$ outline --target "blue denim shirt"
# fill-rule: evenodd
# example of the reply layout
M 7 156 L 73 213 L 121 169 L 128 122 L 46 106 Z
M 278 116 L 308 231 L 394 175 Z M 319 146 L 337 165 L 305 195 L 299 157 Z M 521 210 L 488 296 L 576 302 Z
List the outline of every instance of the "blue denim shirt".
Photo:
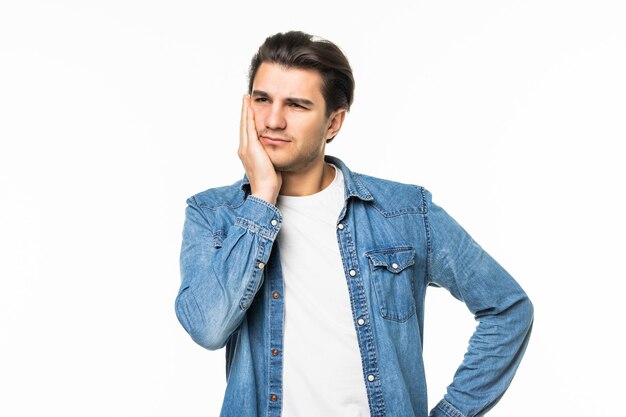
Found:
M 443 210 L 432 202 L 430 193 L 422 187 L 383 180 L 351 172 L 339 159 L 327 156 L 326 160 L 341 169 L 345 183 L 345 205 L 338 218 L 336 231 L 362 363 L 363 377 L 372 417 L 426 417 L 428 413 L 426 384 L 422 353 L 425 292 L 428 286 L 444 287 L 455 297 L 464 302 L 478 322 L 467 352 L 444 397 L 431 412 L 431 416 L 466 417 L 481 416 L 497 403 L 509 385 L 522 358 L 532 328 L 533 308 L 526 294 L 508 273 L 469 236 L 466 231 Z M 195 342 L 212 351 L 226 346 L 227 384 L 221 417 L 277 417 L 281 415 L 283 326 L 284 318 L 283 281 L 277 240 L 282 222 L 281 213 L 276 207 L 249 194 L 249 184 L 246 177 L 233 185 L 207 190 L 188 199 L 180 260 L 182 280 L 175 307 L 179 321 Z

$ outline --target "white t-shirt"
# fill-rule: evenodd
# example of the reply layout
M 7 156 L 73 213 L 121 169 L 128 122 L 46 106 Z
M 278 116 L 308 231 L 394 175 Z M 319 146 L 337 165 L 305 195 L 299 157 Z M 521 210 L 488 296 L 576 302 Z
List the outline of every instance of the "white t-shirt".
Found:
M 369 409 L 358 344 L 351 309 L 348 288 L 343 269 L 337 238 L 337 221 L 344 204 L 344 184 L 342 172 L 335 167 L 335 178 L 327 188 L 313 195 L 300 197 L 279 196 L 277 203 L 283 217 L 283 222 L 278 238 L 282 270 L 285 284 L 285 309 L 283 363 L 283 417 L 370 417 Z

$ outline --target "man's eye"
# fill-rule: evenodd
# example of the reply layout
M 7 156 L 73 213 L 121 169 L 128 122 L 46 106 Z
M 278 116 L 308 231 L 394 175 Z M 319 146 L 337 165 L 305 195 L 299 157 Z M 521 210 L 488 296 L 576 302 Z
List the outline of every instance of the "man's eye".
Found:
M 255 97 L 255 102 L 260 103 L 264 103 L 268 101 L 268 99 L 264 97 L 257 97 L 256 99 Z
M 289 106 L 292 107 L 297 108 L 301 108 L 303 109 L 306 108 L 296 103 L 289 103 Z

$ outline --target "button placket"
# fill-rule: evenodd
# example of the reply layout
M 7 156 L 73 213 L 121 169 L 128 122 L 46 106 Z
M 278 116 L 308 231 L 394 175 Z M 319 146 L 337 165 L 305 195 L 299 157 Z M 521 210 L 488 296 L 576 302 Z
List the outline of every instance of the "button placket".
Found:
M 269 344 L 266 352 L 269 370 L 268 387 L 268 411 L 267 416 L 276 416 L 280 415 L 280 411 L 283 391 L 282 383 L 283 363 L 283 359 L 281 354 L 283 341 L 282 337 L 283 333 L 284 301 L 282 298 L 283 289 L 282 277 L 273 271 L 268 277 L 269 279 L 268 283 L 269 287 L 267 295 L 270 302 L 268 307 L 269 313 L 265 320 L 269 321 Z M 271 269 L 269 264 L 266 269 Z
M 368 385 L 368 398 L 371 402 L 374 415 L 384 414 L 385 406 L 381 386 L 378 382 L 378 363 L 376 348 L 373 342 L 372 330 L 367 320 L 368 304 L 367 296 L 364 290 L 363 278 L 367 278 L 367 270 L 361 274 L 359 267 L 359 260 L 350 231 L 350 222 L 348 218 L 346 221 L 337 224 L 337 236 L 341 247 L 340 251 L 345 267 L 346 275 L 350 296 L 353 301 L 352 306 L 352 314 L 356 317 L 357 335 L 363 367 L 367 370 L 364 374 L 365 381 Z

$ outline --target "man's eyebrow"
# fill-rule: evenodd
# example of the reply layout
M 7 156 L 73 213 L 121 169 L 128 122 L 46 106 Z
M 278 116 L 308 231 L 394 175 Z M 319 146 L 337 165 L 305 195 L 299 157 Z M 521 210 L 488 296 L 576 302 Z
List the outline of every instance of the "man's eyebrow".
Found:
M 269 96 L 266 92 L 259 90 L 253 90 L 251 94 L 251 96 L 258 96 L 265 97 L 269 97 Z
M 303 98 L 297 98 L 293 97 L 295 98 L 288 98 L 287 97 L 286 102 L 295 104 L 307 107 L 312 107 L 316 105 L 313 101 Z
M 309 99 L 296 97 L 290 97 L 284 100 L 287 102 L 304 106 L 312 107 L 315 106 L 315 103 Z M 253 90 L 251 94 L 251 96 L 258 97 L 269 98 L 269 94 L 267 92 L 260 90 Z

